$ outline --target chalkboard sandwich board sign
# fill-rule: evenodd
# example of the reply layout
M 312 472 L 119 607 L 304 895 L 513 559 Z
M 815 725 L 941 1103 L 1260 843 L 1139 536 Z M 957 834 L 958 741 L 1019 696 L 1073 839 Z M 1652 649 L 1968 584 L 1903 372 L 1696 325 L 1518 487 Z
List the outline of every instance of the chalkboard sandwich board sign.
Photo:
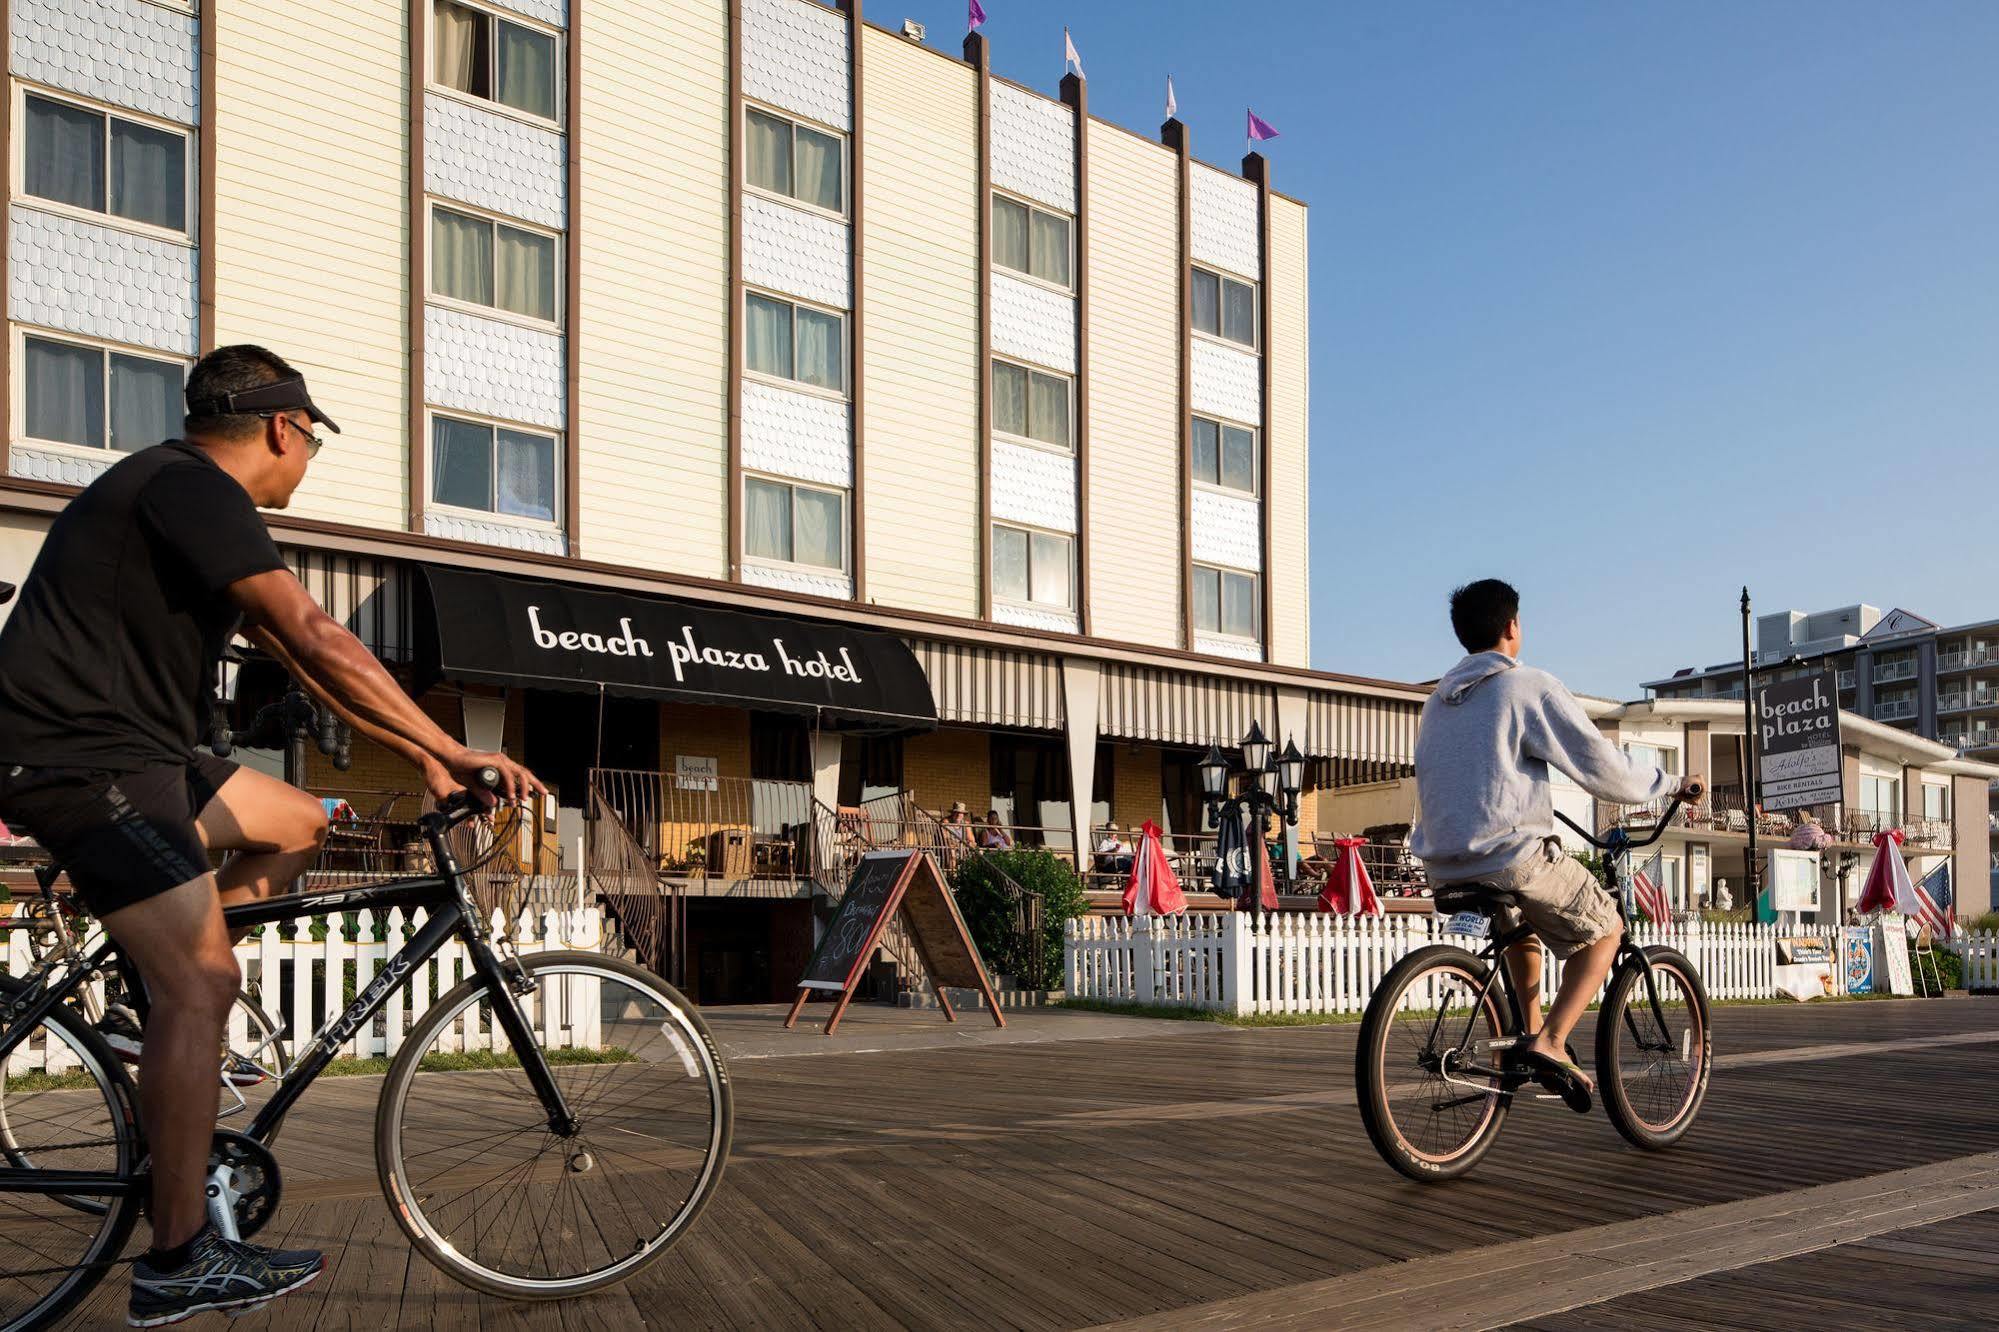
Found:
M 957 1018 L 942 990 L 946 987 L 977 989 L 984 997 L 997 1027 L 1006 1024 L 968 931 L 934 861 L 919 850 L 872 851 L 862 857 L 799 984 L 799 993 L 784 1023 L 792 1028 L 814 992 L 838 993 L 839 999 L 823 1030 L 830 1036 L 838 1025 L 883 932 L 900 911 L 905 933 L 913 941 L 947 1022 Z

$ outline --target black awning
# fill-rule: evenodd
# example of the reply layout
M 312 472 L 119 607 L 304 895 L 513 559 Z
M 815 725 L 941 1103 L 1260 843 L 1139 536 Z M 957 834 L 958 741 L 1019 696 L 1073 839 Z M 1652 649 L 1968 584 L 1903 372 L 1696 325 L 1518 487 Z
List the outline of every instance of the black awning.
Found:
M 454 680 L 643 696 L 801 713 L 842 729 L 885 732 L 934 729 L 938 718 L 928 681 L 911 650 L 898 636 L 833 624 L 731 611 L 677 601 L 559 583 L 424 566 L 436 632 L 434 669 Z

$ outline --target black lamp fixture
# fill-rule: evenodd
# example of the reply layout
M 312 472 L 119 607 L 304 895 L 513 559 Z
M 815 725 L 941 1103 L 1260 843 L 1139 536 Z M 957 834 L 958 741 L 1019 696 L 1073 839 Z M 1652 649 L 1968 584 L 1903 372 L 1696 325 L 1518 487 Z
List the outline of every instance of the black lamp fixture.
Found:
M 1243 766 L 1234 775 L 1245 779 L 1240 797 L 1226 795 L 1231 774 L 1229 761 L 1217 744 L 1212 744 L 1198 766 L 1209 823 L 1217 827 L 1224 819 L 1248 816 L 1255 838 L 1265 837 L 1269 815 L 1276 814 L 1284 824 L 1295 826 L 1298 820 L 1298 806 L 1304 778 L 1305 758 L 1291 739 L 1279 754 L 1261 729 L 1260 722 L 1253 720 L 1248 732 L 1238 744 Z M 1261 893 L 1253 895 L 1257 911 L 1261 912 Z M 1283 877 L 1288 881 L 1290 867 L 1286 864 Z
M 1272 747 L 1271 743 L 1264 735 L 1258 721 L 1252 720 L 1250 729 L 1240 742 L 1245 770 L 1252 773 L 1260 771 L 1266 767 Z
M 1226 787 L 1229 765 L 1218 745 L 1211 744 L 1210 749 L 1197 766 L 1205 799 L 1212 803 L 1220 800 Z
M 1284 749 L 1275 761 L 1280 775 L 1279 787 L 1294 812 L 1290 822 L 1295 823 L 1296 798 L 1302 792 L 1305 763 L 1305 758 L 1297 748 L 1294 740 L 1288 740 Z

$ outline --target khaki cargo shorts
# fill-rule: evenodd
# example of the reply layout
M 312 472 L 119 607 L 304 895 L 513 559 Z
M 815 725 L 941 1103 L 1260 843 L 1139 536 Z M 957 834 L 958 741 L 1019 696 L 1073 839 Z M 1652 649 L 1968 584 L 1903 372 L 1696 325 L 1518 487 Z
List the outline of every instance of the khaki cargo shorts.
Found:
M 1505 906 L 1494 915 L 1502 932 L 1519 928 L 1524 919 L 1557 958 L 1564 960 L 1592 943 L 1621 932 L 1624 924 L 1616 901 L 1585 866 L 1565 852 L 1557 839 L 1549 838 L 1542 849 L 1504 872 L 1481 881 L 1519 894 L 1520 906 Z

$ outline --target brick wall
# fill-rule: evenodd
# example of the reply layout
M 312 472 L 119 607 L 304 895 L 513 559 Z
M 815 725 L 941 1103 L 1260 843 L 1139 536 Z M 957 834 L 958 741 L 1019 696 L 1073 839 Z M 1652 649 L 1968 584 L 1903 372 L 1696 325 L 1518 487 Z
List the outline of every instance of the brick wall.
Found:
M 975 817 L 982 819 L 990 806 L 991 794 L 990 738 L 986 732 L 945 726 L 934 732 L 909 738 L 904 745 L 904 785 L 913 792 L 919 807 L 936 812 L 946 811 L 954 801 L 963 801 Z
M 1122 741 L 1114 743 L 1110 819 L 1125 829 L 1138 829 L 1148 818 L 1158 823 L 1162 812 L 1162 783 L 1160 750 L 1149 746 L 1136 747 Z
M 344 773 L 336 769 L 330 756 L 322 755 L 312 741 L 307 743 L 305 785 L 313 793 L 346 799 L 363 818 L 373 813 L 390 791 L 421 793 L 423 786 L 415 769 L 406 759 L 356 734 L 351 745 L 351 767 Z M 417 700 L 420 707 L 451 737 L 463 738 L 463 721 L 460 697 L 456 690 L 433 689 Z M 519 701 L 509 703 L 508 742 L 512 752 L 519 753 Z M 417 800 L 405 799 L 395 806 L 398 816 L 413 816 L 419 806 Z
M 749 714 L 741 709 L 678 703 L 663 703 L 660 708 L 660 750 L 662 771 L 672 774 L 677 768 L 676 755 L 712 757 L 718 760 L 718 775 L 725 778 L 749 778 L 750 772 Z

